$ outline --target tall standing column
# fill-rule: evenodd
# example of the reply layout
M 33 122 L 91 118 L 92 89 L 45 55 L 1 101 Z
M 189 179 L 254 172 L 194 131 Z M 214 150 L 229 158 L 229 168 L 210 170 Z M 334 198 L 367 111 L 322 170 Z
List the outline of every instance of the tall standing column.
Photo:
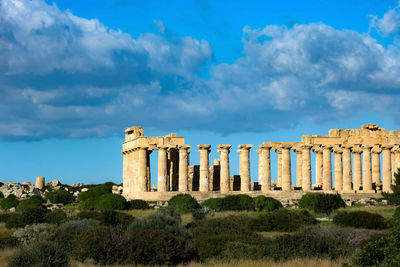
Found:
M 391 183 L 394 184 L 394 174 L 397 173 L 400 167 L 400 145 L 394 145 L 392 149 L 391 148 L 392 156 L 392 162 L 392 179 Z
M 188 166 L 189 162 L 188 157 L 188 150 L 190 147 L 190 145 L 182 145 L 180 146 L 179 147 L 179 183 L 178 190 L 181 192 L 187 192 L 188 190 Z
M 296 154 L 296 186 L 298 187 L 302 187 L 302 152 L 303 154 L 302 148 L 297 148 L 294 150 Z
M 147 186 L 147 151 L 148 147 L 139 147 L 138 150 L 138 171 L 137 184 L 138 192 L 146 192 Z
M 200 156 L 200 172 L 199 187 L 199 191 L 201 192 L 205 192 L 209 191 L 209 157 L 210 149 L 211 145 L 205 144 L 200 144 L 202 145 L 198 145 Z
M 309 145 L 303 145 L 301 146 L 302 150 L 302 190 L 305 191 L 310 191 L 312 190 L 312 186 L 311 165 L 311 159 L 310 152 L 311 146 Z
M 371 150 L 372 146 L 368 145 L 362 145 L 363 153 L 363 177 L 362 179 L 363 191 L 369 192 L 367 191 L 372 191 L 372 179 L 371 160 Z
M 343 190 L 343 172 L 342 155 L 343 151 L 342 148 L 337 145 L 335 145 L 333 150 L 334 154 L 334 172 L 335 190 L 339 192 Z
M 160 192 L 166 192 L 167 190 L 167 176 L 168 178 L 167 169 L 167 147 L 159 147 L 158 154 L 158 180 L 157 191 Z
M 270 154 L 270 149 L 273 148 L 269 145 L 265 145 L 263 144 L 259 146 L 260 148 L 261 149 L 257 150 L 259 155 L 259 183 L 261 187 L 262 192 L 267 192 L 271 190 L 271 175 Z
M 372 182 L 375 183 L 376 188 L 381 182 L 380 171 L 380 154 L 382 150 L 379 145 L 375 145 L 372 149 L 371 151 L 372 153 Z
M 277 172 L 277 184 L 276 182 L 277 187 L 281 187 L 282 173 L 282 153 L 281 149 L 275 149 L 275 151 L 277 154 Z
M 230 149 L 233 145 L 218 145 L 219 150 L 217 151 L 220 155 L 220 189 L 221 193 L 226 193 L 230 191 L 230 176 L 229 157 Z
M 343 179 L 342 192 L 349 193 L 352 191 L 352 175 L 351 156 L 351 150 L 352 146 L 347 145 L 343 145 L 342 147 L 343 155 Z
M 387 145 L 383 145 L 382 148 L 382 167 L 383 171 L 382 173 L 383 177 L 382 178 L 383 182 L 382 189 L 383 192 L 391 192 L 391 188 L 392 172 L 391 167 L 392 163 L 391 162 L 391 150 L 392 146 Z
M 283 145 L 281 146 L 282 154 L 282 191 L 291 191 L 291 167 L 290 152 L 291 146 Z
M 316 175 L 315 173 L 316 180 L 315 185 L 318 187 L 322 186 L 323 168 L 323 159 L 322 148 L 318 145 L 313 147 L 313 150 L 315 154 L 316 158 L 316 166 L 315 164 L 316 171 Z
M 240 156 L 239 167 L 239 171 L 241 183 L 241 188 L 240 188 L 242 192 L 249 192 L 250 190 L 250 185 L 251 181 L 250 176 L 250 163 L 249 152 L 253 145 L 247 144 L 245 145 L 239 145 L 239 150 L 237 150 Z
M 332 190 L 332 176 L 331 157 L 331 152 L 332 146 L 328 145 L 324 145 L 323 148 L 323 190 L 326 191 Z
M 362 179 L 362 174 L 361 159 L 361 155 L 362 151 L 360 145 L 354 145 L 352 151 L 353 152 L 354 170 L 353 189 L 357 191 L 359 190 L 361 185 Z

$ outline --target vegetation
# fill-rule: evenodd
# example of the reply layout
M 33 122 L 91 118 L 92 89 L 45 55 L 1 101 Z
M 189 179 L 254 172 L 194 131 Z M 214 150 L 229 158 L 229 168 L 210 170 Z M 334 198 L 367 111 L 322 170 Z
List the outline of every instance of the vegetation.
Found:
M 307 209 L 312 210 L 317 213 L 323 213 L 329 216 L 333 210 L 346 207 L 345 203 L 339 194 L 334 194 L 314 193 L 308 193 L 303 195 L 299 202 L 299 207 Z
M 70 193 L 68 191 L 61 189 L 59 189 L 52 192 L 48 192 L 46 195 L 46 199 L 50 200 L 51 203 L 60 203 L 65 205 L 70 203 L 74 202 L 74 196 Z
M 400 204 L 400 167 L 394 174 L 394 184 L 391 184 L 392 193 L 382 192 L 382 194 L 383 198 L 387 200 L 388 204 L 393 205 L 399 206 Z
M 30 197 L 30 198 L 22 200 L 19 203 L 16 210 L 18 211 L 22 211 L 28 208 L 35 207 L 42 207 L 43 202 L 44 204 L 44 199 L 41 197 L 37 195 L 34 195 Z
M 254 202 L 255 210 L 260 212 L 265 211 L 265 212 L 269 212 L 282 208 L 283 206 L 280 201 L 270 197 L 266 197 L 262 195 L 261 195 L 254 198 Z
M 358 228 L 375 229 L 385 229 L 387 226 L 385 220 L 381 215 L 364 211 L 360 211 L 348 212 L 343 211 L 336 214 L 333 219 L 334 223 L 341 226 Z
M 176 212 L 181 213 L 188 213 L 192 212 L 192 211 L 200 208 L 200 206 L 196 199 L 194 198 L 189 194 L 178 194 L 170 199 L 168 202 L 169 204 Z
M 16 208 L 18 206 L 19 202 L 15 195 L 11 194 L 6 197 L 7 198 L 1 199 L 0 200 L 0 208 L 4 210 L 8 210 L 12 208 Z
M 150 209 L 150 208 L 149 204 L 145 201 L 140 199 L 134 199 L 136 200 L 131 200 L 129 203 L 130 210 L 131 209 L 135 209 L 140 210 Z

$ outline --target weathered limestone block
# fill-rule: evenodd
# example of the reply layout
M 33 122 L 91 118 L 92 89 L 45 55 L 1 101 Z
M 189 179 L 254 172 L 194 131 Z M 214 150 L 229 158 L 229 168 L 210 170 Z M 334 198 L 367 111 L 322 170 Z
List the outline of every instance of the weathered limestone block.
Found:
M 44 188 L 45 182 L 45 178 L 40 176 L 39 175 L 36 179 L 35 187 L 39 189 L 39 190 L 43 190 Z

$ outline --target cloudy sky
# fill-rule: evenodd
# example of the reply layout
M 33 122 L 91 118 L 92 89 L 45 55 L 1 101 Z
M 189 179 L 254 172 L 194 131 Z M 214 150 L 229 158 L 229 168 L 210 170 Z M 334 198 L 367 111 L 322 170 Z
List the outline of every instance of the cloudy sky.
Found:
M 195 1 L 89 0 L 85 1 L 1 0 L 0 5 L 0 180 L 33 180 L 35 176 L 40 175 L 72 183 L 79 179 L 85 182 L 120 181 L 122 166 L 120 151 L 124 127 L 142 125 L 147 136 L 177 132 L 186 137 L 186 142 L 192 145 L 193 164 L 197 164 L 197 143 L 209 143 L 215 146 L 220 143 L 250 143 L 257 145 L 264 141 L 297 141 L 303 134 L 326 134 L 329 128 L 359 128 L 362 123 L 374 122 L 390 130 L 400 129 L 400 7 L 397 1 L 382 0 L 360 1 L 229 1 Z M 255 151 L 252 155 L 252 178 L 257 179 L 257 165 Z M 238 154 L 232 150 L 232 161 L 236 160 Z

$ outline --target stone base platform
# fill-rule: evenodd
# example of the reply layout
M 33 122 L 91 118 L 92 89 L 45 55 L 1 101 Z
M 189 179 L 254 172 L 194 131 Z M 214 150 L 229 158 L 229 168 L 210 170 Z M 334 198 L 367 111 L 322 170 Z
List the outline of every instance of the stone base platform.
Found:
M 224 197 L 230 195 L 246 194 L 252 197 L 263 195 L 268 197 L 272 197 L 278 200 L 293 200 L 300 199 L 302 195 L 306 194 L 308 192 L 300 191 L 291 191 L 287 192 L 281 191 L 269 191 L 268 193 L 264 193 L 260 191 L 248 191 L 250 192 L 233 191 L 223 194 L 218 191 L 214 191 L 204 192 L 195 191 L 187 192 L 199 201 L 203 201 L 211 198 Z M 185 192 L 171 191 L 173 192 L 138 192 L 130 193 L 129 196 L 125 196 L 129 200 L 136 199 L 140 199 L 148 201 L 167 201 L 172 197 Z M 381 192 L 375 193 L 364 193 L 360 192 L 358 193 L 341 193 L 342 198 L 345 199 L 356 200 L 370 198 L 382 198 Z M 310 191 L 313 193 L 329 193 L 336 194 L 336 191 L 325 191 L 327 192 L 322 191 Z

